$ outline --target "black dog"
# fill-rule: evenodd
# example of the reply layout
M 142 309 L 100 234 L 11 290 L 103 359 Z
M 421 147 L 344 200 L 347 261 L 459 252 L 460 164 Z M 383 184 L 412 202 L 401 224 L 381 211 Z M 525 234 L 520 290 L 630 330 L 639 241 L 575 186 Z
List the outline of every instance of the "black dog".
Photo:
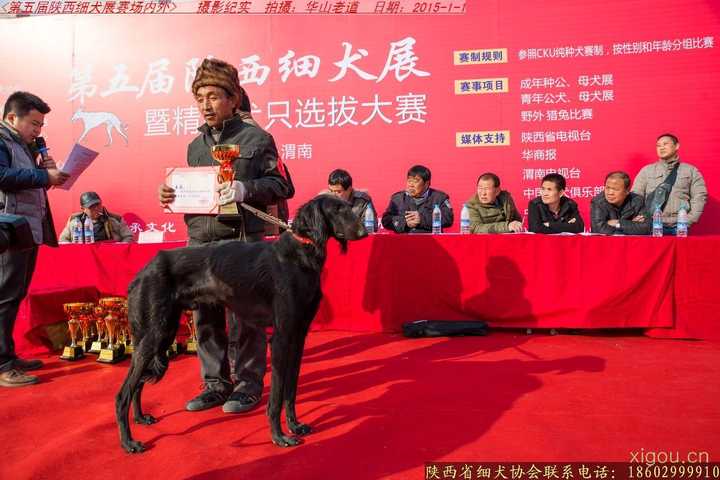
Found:
M 272 317 L 273 333 L 271 347 L 272 380 L 267 410 L 273 443 L 282 446 L 298 445 L 300 438 L 285 435 L 280 424 L 281 408 L 285 406 L 287 424 L 292 434 L 303 435 L 311 431 L 309 426 L 298 422 L 295 410 L 297 384 L 305 338 L 321 300 L 320 276 L 326 257 L 326 243 L 332 236 L 340 242 L 344 253 L 348 241 L 362 238 L 367 235 L 361 220 L 352 213 L 350 204 L 336 197 L 322 195 L 305 204 L 299 209 L 293 225 L 293 232 L 284 232 L 275 243 L 262 242 L 249 244 L 238 241 L 229 241 L 159 252 L 137 275 L 128 288 L 128 314 L 135 347 L 128 375 L 116 397 L 116 414 L 122 446 L 127 452 L 143 452 L 143 444 L 132 439 L 128 419 L 129 408 L 132 399 L 135 423 L 150 424 L 157 422 L 155 418 L 141 411 L 141 394 L 144 383 L 160 381 L 168 367 L 167 350 L 175 338 L 182 310 L 202 304 L 221 304 L 236 312 L 244 322 L 259 322 Z

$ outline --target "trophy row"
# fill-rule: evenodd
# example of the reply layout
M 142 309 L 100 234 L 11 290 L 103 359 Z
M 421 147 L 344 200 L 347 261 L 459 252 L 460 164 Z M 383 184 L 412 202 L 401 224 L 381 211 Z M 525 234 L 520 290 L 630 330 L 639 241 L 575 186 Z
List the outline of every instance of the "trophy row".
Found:
M 90 302 L 84 302 L 64 303 L 63 307 L 68 319 L 68 328 L 70 336 L 70 345 L 64 347 L 61 359 L 72 361 L 84 358 L 86 353 L 98 354 L 97 361 L 103 363 L 117 363 L 134 352 L 134 342 L 129 326 L 127 312 L 127 299 L 123 297 L 105 297 L 100 299 L 97 304 Z M 192 311 L 188 310 L 183 312 L 189 335 L 186 345 L 182 349 L 175 340 L 168 350 L 168 357 L 177 354 L 181 349 L 187 353 L 193 354 L 197 352 L 197 336 Z
M 127 299 L 123 297 L 106 297 L 99 299 L 98 304 L 87 302 L 64 303 L 63 307 L 68 319 L 68 326 L 71 342 L 69 346 L 64 347 L 61 359 L 73 361 L 83 358 L 86 353 L 98 354 L 97 362 L 114 363 L 121 361 L 126 355 L 133 353 L 134 344 L 127 317 Z M 233 162 L 240 154 L 240 145 L 222 144 L 211 147 L 211 154 L 220 165 L 218 172 L 218 182 L 230 182 L 234 177 Z M 183 350 L 191 354 L 197 352 L 197 337 L 192 312 L 188 310 L 183 313 L 189 333 L 189 338 Z M 240 214 L 236 203 L 219 206 L 219 217 L 236 217 Z M 175 340 L 168 351 L 169 356 L 179 353 L 180 348 Z

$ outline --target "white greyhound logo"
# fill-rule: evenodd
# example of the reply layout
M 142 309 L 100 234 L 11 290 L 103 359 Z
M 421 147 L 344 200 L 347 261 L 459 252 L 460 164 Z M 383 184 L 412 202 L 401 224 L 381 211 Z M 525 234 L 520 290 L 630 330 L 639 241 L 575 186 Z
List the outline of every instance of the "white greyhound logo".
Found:
M 127 146 L 128 138 L 126 130 L 127 125 L 122 123 L 120 119 L 114 114 L 110 112 L 86 112 L 80 107 L 73 115 L 71 121 L 74 122 L 79 119 L 83 120 L 84 130 L 77 142 L 80 143 L 87 135 L 91 130 L 104 124 L 108 137 L 108 143 L 104 146 L 109 146 L 113 144 L 112 131 L 114 128 L 123 138 Z

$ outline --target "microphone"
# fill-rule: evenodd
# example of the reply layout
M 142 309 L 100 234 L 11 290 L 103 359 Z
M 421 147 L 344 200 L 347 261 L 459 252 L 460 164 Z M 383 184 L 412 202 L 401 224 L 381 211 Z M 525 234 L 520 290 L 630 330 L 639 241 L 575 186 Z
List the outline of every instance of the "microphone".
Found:
M 39 152 L 43 160 L 44 161 L 48 159 L 48 150 L 49 150 L 43 137 L 39 136 L 40 137 L 36 137 L 35 142 Z

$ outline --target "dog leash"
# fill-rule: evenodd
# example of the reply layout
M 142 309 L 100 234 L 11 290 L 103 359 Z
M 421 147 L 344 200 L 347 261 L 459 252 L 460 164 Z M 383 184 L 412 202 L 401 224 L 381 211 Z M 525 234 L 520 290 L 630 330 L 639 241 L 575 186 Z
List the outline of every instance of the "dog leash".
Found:
M 241 202 L 241 206 L 258 217 L 267 222 L 278 226 L 286 230 L 290 231 L 295 239 L 299 242 L 306 245 L 311 245 L 315 246 L 315 244 L 311 239 L 304 237 L 292 232 L 290 225 L 284 222 L 280 219 L 264 212 L 245 203 Z
M 240 205 L 245 209 L 259 218 L 267 222 L 278 226 L 286 230 L 291 230 L 291 226 L 285 222 L 280 219 L 269 214 L 263 211 L 249 205 L 241 201 Z

